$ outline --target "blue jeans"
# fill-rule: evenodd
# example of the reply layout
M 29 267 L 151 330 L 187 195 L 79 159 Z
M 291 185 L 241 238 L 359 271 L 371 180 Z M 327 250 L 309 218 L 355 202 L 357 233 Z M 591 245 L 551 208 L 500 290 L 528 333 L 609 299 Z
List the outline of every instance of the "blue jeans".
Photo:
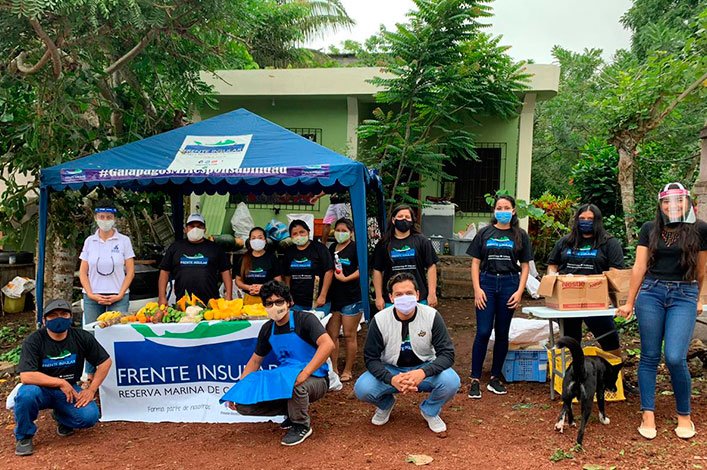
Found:
M 102 305 L 88 298 L 87 294 L 83 294 L 83 325 L 95 322 L 99 315 L 108 311 L 118 311 L 124 313 L 128 313 L 129 303 L 129 295 L 127 292 L 123 298 L 119 301 L 109 305 Z M 87 374 L 94 374 L 96 369 L 95 366 L 86 361 L 84 369 Z
M 638 380 L 641 402 L 641 411 L 655 411 L 655 391 L 657 368 L 661 358 L 661 350 L 664 341 L 665 362 L 669 370 L 675 398 L 677 414 L 682 415 L 690 415 L 691 379 L 686 360 L 689 345 L 694 329 L 697 313 L 698 284 L 694 282 L 663 281 L 655 279 L 644 279 L 635 303 L 635 310 L 638 321 L 641 343 L 641 353 L 638 371 Z
M 17 440 L 33 437 L 37 430 L 37 426 L 34 422 L 37 418 L 39 411 L 43 409 L 53 409 L 58 422 L 73 429 L 79 429 L 92 427 L 98 422 L 100 415 L 97 403 L 93 401 L 81 408 L 76 408 L 73 403 L 68 403 L 65 394 L 58 388 L 41 387 L 34 385 L 22 385 L 16 394 L 14 413 L 16 423 L 14 433 Z M 81 391 L 80 387 L 74 385 L 75 390 Z
M 329 314 L 331 310 L 331 302 L 326 302 L 323 306 L 317 307 L 313 309 L 311 305 L 306 307 L 304 306 L 298 305 L 294 305 L 293 308 L 295 310 L 308 310 L 306 311 L 312 310 L 321 311 L 325 313 L 325 314 Z
M 420 405 L 420 409 L 428 416 L 437 416 L 446 402 L 453 398 L 460 386 L 460 378 L 452 368 L 447 368 L 437 375 L 425 378 L 418 387 L 418 391 L 431 393 Z M 366 371 L 357 380 L 354 387 L 354 391 L 358 399 L 373 404 L 378 408 L 386 410 L 393 406 L 394 400 L 393 395 L 399 392 L 396 388 L 375 378 L 370 372 Z M 401 367 L 386 365 L 386 369 L 395 376 L 399 373 L 417 369 L 421 367 Z
M 480 286 L 486 295 L 486 307 L 482 309 L 476 309 L 477 329 L 472 350 L 471 378 L 480 379 L 482 372 L 482 368 L 486 355 L 488 344 L 492 330 L 495 332 L 495 338 L 491 376 L 499 378 L 502 372 L 502 368 L 508 351 L 509 343 L 509 330 L 514 311 L 506 306 L 510 297 L 518 290 L 520 277 L 518 273 L 506 274 L 493 274 L 484 272 L 480 274 Z

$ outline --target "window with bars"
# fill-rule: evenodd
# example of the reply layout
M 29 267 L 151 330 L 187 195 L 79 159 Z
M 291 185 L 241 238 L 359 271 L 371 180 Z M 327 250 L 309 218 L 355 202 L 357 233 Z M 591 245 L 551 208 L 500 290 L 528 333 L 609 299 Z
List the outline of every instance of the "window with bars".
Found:
M 482 213 L 491 212 L 484 198 L 484 194 L 493 194 L 500 188 L 502 167 L 505 154 L 504 144 L 485 144 L 475 149 L 479 160 L 469 160 L 461 158 L 455 158 L 445 164 L 445 172 L 454 178 L 452 181 L 446 181 L 442 183 L 442 195 L 449 198 L 458 205 L 459 210 L 466 212 L 478 212 Z
M 289 128 L 287 129 L 301 136 L 306 138 L 311 141 L 312 141 L 321 145 L 322 143 L 322 128 Z

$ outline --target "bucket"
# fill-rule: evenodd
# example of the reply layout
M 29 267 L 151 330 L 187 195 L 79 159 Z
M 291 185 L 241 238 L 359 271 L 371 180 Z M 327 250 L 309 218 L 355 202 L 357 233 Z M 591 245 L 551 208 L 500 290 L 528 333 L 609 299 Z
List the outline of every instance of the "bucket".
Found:
M 13 298 L 8 296 L 4 296 L 3 309 L 4 313 L 19 313 L 24 311 L 24 309 L 26 298 L 26 294 L 22 294 L 20 298 Z

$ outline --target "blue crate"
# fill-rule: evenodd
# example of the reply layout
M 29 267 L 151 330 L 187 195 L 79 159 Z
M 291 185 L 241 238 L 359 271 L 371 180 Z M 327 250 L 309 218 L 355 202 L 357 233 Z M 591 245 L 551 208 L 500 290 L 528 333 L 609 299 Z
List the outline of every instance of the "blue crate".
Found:
M 509 350 L 503 365 L 503 374 L 507 382 L 527 381 L 538 382 L 545 382 L 547 379 L 547 352 L 544 350 Z

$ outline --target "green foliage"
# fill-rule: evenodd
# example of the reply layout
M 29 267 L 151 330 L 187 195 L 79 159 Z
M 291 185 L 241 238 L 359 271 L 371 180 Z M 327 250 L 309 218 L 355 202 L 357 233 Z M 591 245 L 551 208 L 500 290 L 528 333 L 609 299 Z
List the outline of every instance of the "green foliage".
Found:
M 560 238 L 568 233 L 571 221 L 574 214 L 574 206 L 577 204 L 575 199 L 555 196 L 549 193 L 545 193 L 539 198 L 532 200 L 531 204 L 539 210 L 542 211 L 542 215 L 537 217 L 530 217 L 528 231 L 530 237 L 533 244 L 534 257 L 537 264 L 544 264 L 548 256 L 555 244 Z
M 590 139 L 601 134 L 601 124 L 596 115 L 596 111 L 588 104 L 597 99 L 602 85 L 595 80 L 603 64 L 600 49 L 586 49 L 580 53 L 571 52 L 559 46 L 554 46 L 552 53 L 560 67 L 560 82 L 557 96 L 552 99 L 538 103 L 535 116 L 534 149 L 532 168 L 533 179 L 531 190 L 532 197 L 540 197 L 544 192 L 565 196 L 573 196 L 576 188 L 569 184 L 568 177 L 572 168 L 580 158 L 581 153 Z
M 373 118 L 363 122 L 358 131 L 365 148 L 359 159 L 381 172 L 389 203 L 402 202 L 418 203 L 417 192 L 425 178 L 451 178 L 443 171 L 444 164 L 454 156 L 473 159 L 474 136 L 464 128 L 463 123 L 477 122 L 482 114 L 491 114 L 504 118 L 515 116 L 519 105 L 517 91 L 523 88 L 523 81 L 527 78 L 506 53 L 506 48 L 499 45 L 499 40 L 481 32 L 483 18 L 491 16 L 487 1 L 434 0 L 415 0 L 416 9 L 408 14 L 409 23 L 382 33 L 384 48 L 396 61 L 384 68 L 388 75 L 371 81 L 384 89 L 376 98 L 381 107 L 374 111 Z
M 593 138 L 584 147 L 579 161 L 575 164 L 571 171 L 571 183 L 576 187 L 579 198 L 580 204 L 594 203 L 601 210 L 604 217 L 620 214 L 621 209 L 617 177 L 618 171 L 618 153 L 614 147 L 599 139 Z
M 7 351 L 0 355 L 0 361 L 9 362 L 14 364 L 18 364 L 20 360 L 21 350 L 21 345 L 19 345 Z

